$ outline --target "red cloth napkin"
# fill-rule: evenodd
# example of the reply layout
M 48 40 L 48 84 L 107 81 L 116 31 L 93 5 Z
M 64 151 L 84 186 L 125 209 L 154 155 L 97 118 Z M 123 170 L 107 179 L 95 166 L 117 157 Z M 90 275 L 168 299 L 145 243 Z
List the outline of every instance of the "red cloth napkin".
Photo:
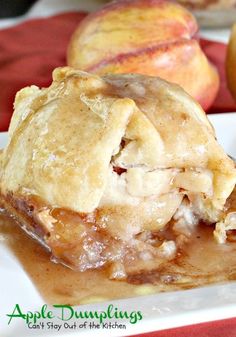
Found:
M 214 103 L 208 113 L 229 112 L 236 111 L 236 103 L 233 99 L 227 87 L 225 72 L 226 45 L 222 43 L 218 42 L 208 41 L 210 40 L 201 39 L 200 42 L 202 48 L 210 61 L 217 67 L 220 77 L 220 88 L 218 94 Z
M 71 35 L 79 23 L 86 15 L 86 13 L 76 12 L 71 13 L 67 13 L 47 18 L 30 20 L 16 26 L 6 29 L 0 30 L 0 131 L 6 131 L 8 127 L 13 108 L 13 104 L 15 93 L 20 89 L 25 86 L 33 84 L 40 86 L 48 86 L 51 81 L 51 73 L 54 68 L 58 66 L 62 66 L 66 64 L 66 59 L 65 52 Z M 215 112 L 236 111 L 236 105 L 227 89 L 226 84 L 224 70 L 224 63 L 226 48 L 225 44 L 202 40 L 201 41 L 202 46 L 209 59 L 218 67 L 221 78 L 221 87 L 217 98 L 209 113 Z
M 8 29 L 0 30 L 0 131 L 6 131 L 8 127 L 13 108 L 13 102 L 15 94 L 18 90 L 25 86 L 33 84 L 40 86 L 48 86 L 51 82 L 51 72 L 56 67 L 66 65 L 66 57 L 65 53 L 68 42 L 72 33 L 81 20 L 86 16 L 86 13 L 67 13 L 48 18 L 31 20 L 16 26 Z M 221 321 L 156 332 L 139 335 L 139 337 L 220 337 L 218 336 L 231 337 L 236 336 L 236 318 L 233 319 Z M 221 87 L 217 99 L 209 112 L 236 111 L 236 104 L 231 97 L 227 89 L 226 84 L 224 70 L 224 63 L 226 48 L 224 44 L 201 40 L 202 47 L 209 58 L 218 67 L 221 78 Z

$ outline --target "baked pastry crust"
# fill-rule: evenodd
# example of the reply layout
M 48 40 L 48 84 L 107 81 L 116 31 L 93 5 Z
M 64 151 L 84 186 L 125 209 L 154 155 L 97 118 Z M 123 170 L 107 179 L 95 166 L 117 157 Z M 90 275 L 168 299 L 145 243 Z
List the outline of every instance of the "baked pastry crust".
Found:
M 201 107 L 190 98 L 180 87 L 157 78 L 140 75 L 108 75 L 100 77 L 66 67 L 56 69 L 53 74 L 53 84 L 48 88 L 40 89 L 34 86 L 23 89 L 16 94 L 15 108 L 9 131 L 9 142 L 2 155 L 0 181 L 1 201 L 6 209 L 18 219 L 25 229 L 38 238 L 51 250 L 54 257 L 67 265 L 80 270 L 99 267 L 105 264 L 126 262 L 131 258 L 138 260 L 147 252 L 144 259 L 163 256 L 163 248 L 167 247 L 165 259 L 173 258 L 176 246 L 173 240 L 163 242 L 150 239 L 152 235 L 165 227 L 171 221 L 180 222 L 180 208 L 186 207 L 191 214 L 192 226 L 201 220 L 212 223 L 222 221 L 225 211 L 224 206 L 236 183 L 236 171 L 233 163 L 216 141 L 214 131 Z M 117 275 L 125 275 L 124 271 Z

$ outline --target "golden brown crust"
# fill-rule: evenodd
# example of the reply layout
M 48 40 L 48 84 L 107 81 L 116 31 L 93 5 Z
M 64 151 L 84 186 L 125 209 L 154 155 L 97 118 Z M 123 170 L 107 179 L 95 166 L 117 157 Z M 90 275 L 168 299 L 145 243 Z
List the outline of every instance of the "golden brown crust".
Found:
M 52 86 L 40 90 L 35 87 L 22 89 L 16 96 L 15 109 L 9 132 L 9 142 L 2 156 L 0 178 L 1 197 L 5 208 L 18 219 L 20 223 L 26 224 L 25 229 L 39 238 L 51 249 L 54 256 L 61 261 L 80 270 L 97 267 L 124 259 L 128 253 L 136 257 L 145 249 L 151 257 L 156 255 L 158 245 L 138 239 L 141 233 L 145 234 L 163 229 L 188 199 L 186 208 L 194 225 L 198 218 L 214 223 L 220 220 L 225 203 L 236 183 L 236 171 L 233 163 L 216 141 L 214 131 L 203 111 L 181 88 L 157 78 L 139 75 L 108 75 L 101 78 L 90 74 L 69 68 L 60 68 L 54 71 Z
M 52 257 L 55 261 L 60 262 L 71 268 L 82 271 L 86 269 L 101 267 L 104 263 L 114 262 L 119 258 L 120 261 L 129 250 L 120 242 L 111 237 L 108 233 L 100 228 L 96 227 L 96 213 L 88 215 L 84 214 L 80 214 L 64 209 L 50 209 L 48 205 L 37 197 L 33 196 L 24 198 L 15 196 L 11 193 L 6 196 L 0 195 L 0 206 L 4 208 L 9 215 L 13 217 L 24 231 L 33 238 L 37 240 L 52 253 Z M 96 245 L 100 247 L 98 252 L 97 249 Z
M 38 222 L 36 215 L 38 211 L 42 205 L 37 199 L 39 198 L 31 198 L 31 200 L 26 199 L 18 198 L 11 193 L 9 193 L 5 196 L 0 193 L 0 207 L 4 208 L 8 214 L 14 218 L 21 227 L 24 230 L 33 237 L 38 240 L 46 246 L 46 241 L 45 243 L 44 237 L 49 233 L 43 224 Z M 47 246 L 48 250 L 50 248 Z

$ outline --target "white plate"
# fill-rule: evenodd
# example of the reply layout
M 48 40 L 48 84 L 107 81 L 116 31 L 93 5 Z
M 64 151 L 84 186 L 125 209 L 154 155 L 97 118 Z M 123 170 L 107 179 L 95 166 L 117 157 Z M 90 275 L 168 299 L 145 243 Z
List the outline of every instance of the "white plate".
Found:
M 158 330 L 232 317 L 236 316 L 236 282 L 232 282 L 224 285 L 218 285 L 189 290 L 166 293 L 113 301 L 109 302 L 123 310 L 132 311 L 132 310 L 141 311 L 143 315 L 143 319 L 136 324 L 132 324 L 126 323 L 126 330 L 81 330 L 71 331 L 67 330 L 57 333 L 57 335 L 68 337 L 81 336 L 124 336 Z M 0 243 L 0 336 L 9 337 L 18 336 L 23 337 L 35 335 L 36 336 L 54 336 L 57 332 L 48 330 L 30 330 L 26 328 L 23 320 L 15 320 L 11 325 L 7 325 L 8 318 L 6 314 L 12 312 L 16 303 L 20 303 L 24 310 L 37 310 L 42 306 L 43 301 L 29 278 L 22 268 L 20 264 L 12 254 Z M 215 127 L 218 139 L 228 154 L 236 157 L 236 113 L 229 114 L 209 115 L 210 119 Z M 108 303 L 102 303 L 89 305 L 79 307 L 79 310 L 103 310 L 107 308 Z M 6 144 L 7 137 L 7 133 L 0 133 L 0 148 Z

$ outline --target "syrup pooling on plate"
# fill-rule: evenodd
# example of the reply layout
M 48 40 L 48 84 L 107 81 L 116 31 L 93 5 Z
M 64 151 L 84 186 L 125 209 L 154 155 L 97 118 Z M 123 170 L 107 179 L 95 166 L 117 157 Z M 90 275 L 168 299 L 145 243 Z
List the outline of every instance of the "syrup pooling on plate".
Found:
M 28 275 L 31 279 L 42 296 L 47 303 L 68 303 L 74 305 L 91 302 L 136 296 L 165 291 L 187 289 L 224 281 L 236 280 L 236 240 L 234 240 L 233 230 L 229 238 L 231 242 L 221 245 L 216 242 L 213 237 L 214 226 L 199 225 L 195 228 L 188 241 L 182 244 L 181 248 L 177 253 L 177 257 L 170 261 L 164 263 L 157 268 L 151 264 L 148 271 L 146 261 L 144 273 L 141 263 L 135 267 L 134 273 L 131 268 L 126 281 L 116 281 L 108 279 L 109 271 L 106 269 L 100 269 L 82 272 L 77 272 L 63 266 L 50 261 L 50 254 L 34 240 L 30 238 L 21 229 L 17 223 L 3 212 L 1 212 L 0 219 L 0 234 L 2 238 L 1 244 L 6 244 L 15 255 Z M 236 193 L 234 192 L 231 198 L 231 207 L 233 211 L 236 207 Z M 173 235 L 170 230 L 168 230 L 158 235 L 170 239 Z
M 47 88 L 27 87 L 17 93 L 14 112 L 9 131 L 9 141 L 3 153 L 0 177 L 0 198 L 7 212 L 15 217 L 25 230 L 48 247 L 55 259 L 76 270 L 84 271 L 91 268 L 110 267 L 113 278 L 124 278 L 131 273 L 139 272 L 141 268 L 158 268 L 165 262 L 172 260 L 174 254 L 179 248 L 175 239 L 163 241 L 156 234 L 164 229 L 171 219 L 177 221 L 176 228 L 180 226 L 181 218 L 180 213 L 194 225 L 202 221 L 214 224 L 220 221 L 219 238 L 225 241 L 222 214 L 227 199 L 231 193 L 236 182 L 236 170 L 233 163 L 216 141 L 214 131 L 202 109 L 181 88 L 157 78 L 135 74 L 97 76 L 67 67 L 54 70 L 52 84 Z M 67 216 L 64 220 L 57 218 L 55 208 Z
M 205 224 L 212 244 L 212 256 L 222 259 L 222 250 L 224 246 L 218 247 L 213 238 L 213 227 L 218 225 L 217 237 L 226 243 L 228 229 L 233 229 L 232 218 L 224 225 L 225 204 L 236 183 L 236 170 L 233 163 L 216 141 L 214 131 L 202 109 L 181 88 L 157 78 L 139 75 L 107 75 L 101 78 L 69 67 L 54 70 L 52 85 L 48 88 L 27 87 L 21 90 L 16 96 L 14 112 L 9 131 L 9 142 L 2 155 L 0 179 L 0 199 L 5 209 L 27 233 L 45 245 L 50 253 L 43 253 L 43 264 L 37 260 L 40 250 L 34 246 L 22 253 L 18 250 L 27 249 L 26 240 L 23 245 L 19 236 L 16 245 L 17 234 L 10 242 L 31 277 L 37 280 L 38 287 L 53 295 L 60 293 L 66 296 L 60 301 L 55 297 L 55 302 L 80 303 L 94 296 L 104 299 L 129 296 L 144 293 L 148 289 L 153 292 L 191 287 L 227 279 L 229 274 L 228 267 L 222 263 L 221 278 L 215 273 L 216 265 L 203 269 L 204 261 L 196 255 L 208 239 L 208 235 L 201 235 L 201 229 Z M 53 260 L 72 268 L 74 272 L 57 266 L 57 274 L 52 275 L 56 267 L 49 262 L 51 255 Z M 34 265 L 30 265 L 29 258 L 35 249 L 39 252 L 34 257 Z M 199 237 L 192 252 L 194 236 Z

